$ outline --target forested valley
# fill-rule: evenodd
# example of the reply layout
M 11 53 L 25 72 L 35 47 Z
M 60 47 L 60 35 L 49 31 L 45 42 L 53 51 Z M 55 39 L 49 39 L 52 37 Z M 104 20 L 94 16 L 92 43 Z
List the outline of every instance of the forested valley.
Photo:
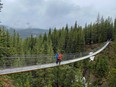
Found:
M 54 56 L 56 52 L 60 52 L 61 51 L 65 54 L 75 54 L 83 52 L 89 51 L 96 48 L 102 43 L 106 42 L 107 40 L 111 40 L 111 42 L 109 46 L 102 52 L 96 56 L 94 61 L 90 61 L 90 59 L 88 59 L 69 64 L 61 66 L 59 66 L 51 68 L 44 69 L 27 72 L 18 73 L 0 76 L 0 87 L 84 87 L 84 82 L 82 78 L 84 77 L 86 78 L 86 82 L 88 85 L 88 87 L 116 87 L 116 19 L 112 20 L 113 19 L 109 17 L 105 19 L 102 17 L 98 16 L 96 21 L 93 23 L 87 24 L 86 23 L 84 27 L 78 25 L 78 24 L 77 20 L 74 25 L 70 27 L 69 27 L 67 23 L 66 26 L 61 29 L 49 29 L 49 32 L 44 34 L 37 37 L 34 37 L 32 34 L 31 36 L 26 38 L 27 39 L 22 39 L 19 34 L 15 32 L 11 35 L 9 33 L 5 26 L 0 26 L 0 69 L 4 68 L 3 65 L 6 66 L 7 57 L 23 55 L 23 56 L 28 55 L 32 56 L 35 55 L 39 55 L 41 54 Z M 16 66 L 20 66 L 20 67 L 24 65 L 23 60 L 16 60 L 10 59 L 13 60 L 13 66 L 18 67 Z M 45 62 L 49 61 L 49 56 Z

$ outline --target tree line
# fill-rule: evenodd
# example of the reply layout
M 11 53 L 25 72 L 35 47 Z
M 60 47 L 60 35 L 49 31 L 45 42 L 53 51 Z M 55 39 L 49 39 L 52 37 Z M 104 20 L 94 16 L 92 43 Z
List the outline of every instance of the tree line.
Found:
M 6 60 L 5 57 L 9 57 L 13 55 L 24 55 L 22 56 L 29 55 L 48 54 L 53 55 L 57 52 L 63 51 L 65 53 L 75 53 L 84 52 L 88 49 L 87 46 L 104 42 L 108 40 L 111 40 L 115 42 L 116 34 L 116 20 L 115 18 L 113 22 L 109 16 L 106 20 L 98 15 L 97 20 L 93 23 L 87 24 L 86 23 L 84 27 L 78 25 L 77 20 L 74 25 L 74 26 L 69 27 L 67 23 L 66 26 L 59 29 L 53 28 L 55 29 L 49 29 L 49 32 L 44 34 L 37 37 L 35 37 L 32 35 L 23 40 L 18 33 L 14 32 L 11 36 L 5 26 L 0 26 L 0 66 L 4 66 L 3 65 Z M 88 83 L 92 82 L 89 87 L 96 86 L 103 83 L 104 78 L 108 84 L 116 86 L 114 77 L 116 72 L 115 63 L 116 60 L 112 58 L 115 56 L 110 56 L 109 49 L 108 49 L 102 54 L 100 54 L 93 63 L 88 62 L 88 60 L 84 60 L 77 63 L 69 64 L 70 65 L 65 65 L 61 67 L 57 67 L 48 69 L 38 70 L 30 72 L 15 74 L 8 75 L 4 76 L 1 76 L 2 80 L 0 81 L 0 85 L 4 87 L 4 85 L 8 85 L 8 83 L 13 86 L 16 87 L 83 87 L 83 83 L 82 78 L 84 75 L 86 78 Z M 18 60 L 13 60 L 14 65 L 18 66 L 17 65 Z M 90 81 L 94 78 L 96 78 L 95 82 Z M 109 65 L 109 60 L 111 61 L 110 63 L 114 63 Z M 108 80 L 105 78 L 109 77 L 109 79 Z M 114 48 L 110 48 L 114 50 L 116 49 Z M 104 55 L 106 55 L 107 53 L 108 57 Z M 115 61 L 113 61 L 110 59 L 113 59 Z M 109 68 L 111 66 L 114 68 Z M 89 75 L 86 74 L 89 73 Z M 107 72 L 112 72 L 110 73 Z

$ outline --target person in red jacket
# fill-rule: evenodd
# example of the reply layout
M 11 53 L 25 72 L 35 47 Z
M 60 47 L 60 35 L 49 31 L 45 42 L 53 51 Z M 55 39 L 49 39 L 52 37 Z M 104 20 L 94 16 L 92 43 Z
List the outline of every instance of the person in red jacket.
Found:
M 60 64 L 63 56 L 60 52 L 58 55 L 58 63 Z

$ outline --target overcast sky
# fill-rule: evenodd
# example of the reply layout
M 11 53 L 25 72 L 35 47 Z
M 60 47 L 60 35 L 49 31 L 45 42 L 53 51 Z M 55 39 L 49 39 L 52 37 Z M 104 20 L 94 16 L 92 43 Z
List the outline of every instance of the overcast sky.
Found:
M 93 22 L 96 20 L 98 13 L 102 16 L 106 17 L 105 18 L 109 16 L 113 18 L 115 18 L 116 16 L 116 0 L 1 0 L 2 4 L 3 2 L 3 8 L 1 13 L 0 11 L 0 21 L 2 21 L 1 25 L 6 25 L 11 27 L 20 28 L 26 28 L 30 27 L 46 29 L 52 28 L 57 27 L 55 28 L 60 28 L 68 24 L 69 26 L 74 25 L 74 24 L 76 20 L 79 25 L 85 25 L 83 24 Z

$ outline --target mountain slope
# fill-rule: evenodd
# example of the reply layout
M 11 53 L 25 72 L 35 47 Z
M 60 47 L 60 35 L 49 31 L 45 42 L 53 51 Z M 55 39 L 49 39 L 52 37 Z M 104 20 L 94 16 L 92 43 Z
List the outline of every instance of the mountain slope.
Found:
M 47 30 L 44 29 L 34 28 L 31 28 L 27 29 L 17 29 L 15 30 L 18 34 L 19 32 L 19 34 L 23 39 L 32 35 L 35 36 L 35 37 L 40 35 L 41 34 L 48 33 L 49 30 L 45 29 Z M 9 29 L 10 34 L 13 34 L 14 30 L 14 29 Z

